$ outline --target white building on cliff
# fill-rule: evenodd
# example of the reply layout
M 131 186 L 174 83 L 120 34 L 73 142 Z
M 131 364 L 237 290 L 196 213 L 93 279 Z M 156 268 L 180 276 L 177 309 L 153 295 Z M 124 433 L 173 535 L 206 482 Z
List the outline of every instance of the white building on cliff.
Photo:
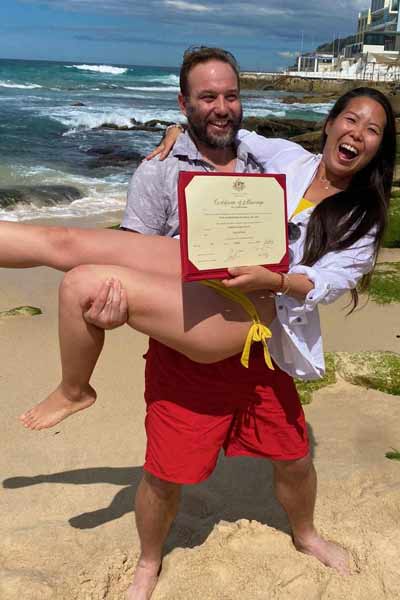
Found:
M 395 80 L 400 80 L 400 17 L 399 8 L 400 0 L 371 0 L 371 7 L 359 13 L 358 18 L 357 30 L 352 43 L 345 46 L 339 56 L 318 54 L 318 52 L 307 53 L 298 57 L 296 69 L 299 75 L 310 77 L 312 72 L 314 77 L 335 77 L 352 79 Z
M 355 42 L 345 47 L 344 55 L 347 58 L 369 53 L 376 54 L 399 54 L 400 48 L 399 0 L 371 0 L 371 4 L 370 8 L 358 14 L 358 27 Z

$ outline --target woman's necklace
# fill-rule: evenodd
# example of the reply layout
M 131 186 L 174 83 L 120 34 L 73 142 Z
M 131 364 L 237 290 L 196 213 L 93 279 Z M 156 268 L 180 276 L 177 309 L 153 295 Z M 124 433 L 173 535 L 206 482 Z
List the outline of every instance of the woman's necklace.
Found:
M 323 175 L 321 175 L 320 177 L 319 175 L 319 180 L 322 184 L 322 186 L 324 190 L 328 190 L 332 187 L 334 187 L 328 179 Z

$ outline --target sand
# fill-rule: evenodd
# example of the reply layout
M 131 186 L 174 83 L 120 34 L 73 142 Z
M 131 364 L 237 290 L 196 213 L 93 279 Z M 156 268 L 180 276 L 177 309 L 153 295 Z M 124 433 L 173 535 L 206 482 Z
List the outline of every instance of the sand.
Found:
M 119 600 L 124 597 L 138 553 L 138 540 L 134 525 L 133 499 L 140 476 L 144 453 L 143 355 L 147 339 L 125 327 L 109 333 L 106 346 L 93 381 L 100 395 L 96 405 L 48 431 L 28 432 L 21 427 L 16 416 L 43 396 L 56 384 L 59 373 L 57 338 L 57 285 L 61 275 L 43 268 L 20 271 L 1 270 L 0 310 L 27 304 L 42 307 L 43 315 L 34 317 L 16 317 L 0 320 L 1 448 L 0 600 Z M 400 445 L 400 398 L 339 382 L 317 393 L 306 411 L 320 483 L 316 515 L 317 525 L 326 536 L 346 546 L 352 554 L 352 575 L 343 579 L 311 558 L 297 553 L 291 543 L 286 519 L 273 497 L 271 471 L 266 461 L 245 458 L 221 459 L 215 472 L 206 483 L 185 488 L 182 509 L 170 535 L 160 581 L 153 600 L 313 600 L 398 599 L 400 584 L 400 463 L 385 459 L 385 452 Z M 345 321 L 341 304 L 321 310 L 327 350 L 389 350 L 400 352 L 400 327 L 398 306 L 379 307 L 371 303 Z

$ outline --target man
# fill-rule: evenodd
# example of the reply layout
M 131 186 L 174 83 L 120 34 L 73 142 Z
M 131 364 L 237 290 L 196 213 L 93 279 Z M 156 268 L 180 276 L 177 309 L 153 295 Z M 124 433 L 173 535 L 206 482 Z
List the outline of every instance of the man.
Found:
M 316 493 L 316 475 L 310 456 L 304 417 L 300 404 L 288 407 L 274 406 L 275 415 L 270 413 L 274 387 L 264 382 L 266 370 L 261 354 L 254 357 L 249 370 L 241 368 L 238 356 L 210 365 L 198 364 L 151 339 L 147 356 L 145 397 L 147 405 L 146 423 L 147 445 L 144 473 L 137 492 L 135 507 L 141 551 L 133 582 L 128 592 L 128 600 L 149 600 L 156 583 L 161 564 L 163 546 L 179 506 L 182 485 L 203 481 L 213 472 L 221 447 L 229 456 L 240 455 L 261 456 L 272 460 L 276 495 L 288 515 L 296 548 L 343 572 L 347 558 L 344 550 L 322 539 L 313 526 L 313 515 Z M 163 161 L 156 159 L 142 163 L 133 176 L 129 187 L 128 202 L 122 225 L 124 229 L 144 234 L 155 234 L 176 237 L 179 233 L 177 198 L 177 183 L 179 170 L 260 173 L 260 166 L 234 141 L 242 119 L 238 66 L 232 55 L 218 48 L 201 48 L 185 53 L 181 71 L 179 105 L 188 122 L 188 131 L 179 138 L 171 154 Z M 242 419 L 250 410 L 252 419 Z

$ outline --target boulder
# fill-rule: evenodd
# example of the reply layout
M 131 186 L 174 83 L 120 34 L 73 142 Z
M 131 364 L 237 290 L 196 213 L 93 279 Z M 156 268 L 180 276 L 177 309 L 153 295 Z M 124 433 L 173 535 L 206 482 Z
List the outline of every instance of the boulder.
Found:
M 140 123 L 133 118 L 130 120 L 132 125 L 118 125 L 114 123 L 104 123 L 98 128 L 103 129 L 109 129 L 123 131 L 127 131 L 136 130 L 156 132 L 159 131 L 164 131 L 165 127 L 171 124 L 171 121 L 166 121 L 154 119 L 144 123 Z
M 270 89 L 309 93 L 314 94 L 334 94 L 338 96 L 346 92 L 351 89 L 362 86 L 373 87 L 387 94 L 392 93 L 396 84 L 391 82 L 375 82 L 368 80 L 323 79 L 324 78 L 300 77 L 277 73 L 242 73 L 240 79 L 242 89 L 254 89 L 265 90 Z
M 389 95 L 388 98 L 392 107 L 392 109 L 395 115 L 395 117 L 400 117 L 400 94 Z M 396 124 L 398 124 L 398 120 L 396 120 Z
M 87 166 L 91 169 L 102 168 L 111 166 L 116 167 L 124 167 L 128 164 L 137 165 L 143 160 L 144 156 L 133 150 L 128 150 L 116 145 L 110 145 L 112 146 L 94 147 L 86 151 L 86 155 L 95 156 L 87 162 Z
M 29 205 L 33 205 L 37 207 L 50 206 L 54 206 L 68 204 L 82 197 L 82 193 L 76 188 L 72 186 L 62 185 L 33 185 L 31 186 L 20 186 L 0 188 L 0 207 L 13 209 L 18 204 Z
M 314 131 L 321 128 L 321 124 L 317 122 L 295 119 L 272 119 L 257 117 L 248 117 L 243 120 L 243 127 L 256 132 L 267 137 L 279 137 L 288 139 L 298 135 Z
M 315 104 L 333 102 L 339 97 L 336 93 L 326 93 L 322 94 L 308 96 L 294 96 L 292 95 L 288 96 L 284 96 L 279 99 L 281 103 L 289 104 L 293 104 L 297 103 L 302 104 Z
M 320 130 L 318 131 L 308 132 L 304 134 L 292 137 L 290 140 L 297 143 L 304 147 L 307 150 L 314 153 L 317 153 L 321 151 L 321 141 L 322 131 Z

